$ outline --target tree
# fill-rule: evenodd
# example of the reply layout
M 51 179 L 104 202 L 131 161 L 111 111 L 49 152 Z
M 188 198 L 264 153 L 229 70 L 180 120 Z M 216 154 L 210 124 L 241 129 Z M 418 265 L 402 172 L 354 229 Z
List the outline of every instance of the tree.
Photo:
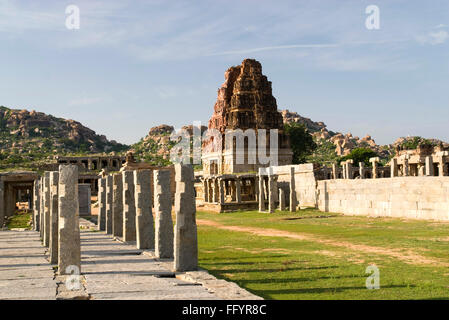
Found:
M 313 139 L 312 135 L 309 134 L 306 128 L 302 124 L 294 123 L 289 123 L 284 126 L 286 134 L 290 137 L 290 141 L 291 147 L 293 154 L 293 158 L 292 160 L 293 164 L 298 164 L 307 162 L 307 156 L 311 155 L 317 146 Z
M 311 155 L 307 156 L 307 161 L 310 162 L 319 164 L 324 165 L 330 165 L 337 162 L 339 158 L 335 151 L 336 147 L 331 141 L 323 139 L 318 140 L 320 141 L 316 141 L 317 147 Z
M 370 164 L 369 159 L 373 157 L 377 157 L 377 153 L 372 150 L 368 148 L 354 148 L 348 155 L 344 156 L 339 159 L 340 162 L 345 160 L 352 159 L 355 165 L 358 165 L 359 162 L 363 162 L 365 165 L 369 166 Z

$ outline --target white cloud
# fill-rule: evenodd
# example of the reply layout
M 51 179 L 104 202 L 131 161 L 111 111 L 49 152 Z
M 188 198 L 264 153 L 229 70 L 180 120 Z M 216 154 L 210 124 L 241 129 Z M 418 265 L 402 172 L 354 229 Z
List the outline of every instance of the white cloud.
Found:
M 429 32 L 427 35 L 423 36 L 419 36 L 417 37 L 417 41 L 422 44 L 427 44 L 436 45 L 445 43 L 449 38 L 449 34 L 448 32 L 444 30 L 439 30 L 441 31 L 433 32 Z

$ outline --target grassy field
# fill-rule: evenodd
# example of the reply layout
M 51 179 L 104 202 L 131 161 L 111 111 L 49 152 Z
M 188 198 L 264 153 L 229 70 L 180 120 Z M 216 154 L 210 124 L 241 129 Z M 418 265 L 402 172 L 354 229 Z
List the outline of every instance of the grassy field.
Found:
M 208 270 L 217 277 L 232 281 L 254 293 L 267 299 L 449 299 L 449 223 L 385 218 L 354 217 L 325 213 L 314 210 L 303 210 L 293 214 L 286 212 L 277 212 L 273 214 L 253 212 L 238 212 L 221 214 L 201 212 L 197 212 L 199 243 L 199 262 L 201 267 Z M 369 274 L 364 272 L 369 265 L 377 265 L 380 273 L 380 290 L 368 290 L 365 283 Z
M 21 228 L 30 229 L 31 228 L 29 224 L 30 218 L 31 220 L 31 215 L 30 213 L 26 213 L 19 211 L 19 212 L 9 218 L 6 224 L 7 228 L 10 229 L 17 228 Z

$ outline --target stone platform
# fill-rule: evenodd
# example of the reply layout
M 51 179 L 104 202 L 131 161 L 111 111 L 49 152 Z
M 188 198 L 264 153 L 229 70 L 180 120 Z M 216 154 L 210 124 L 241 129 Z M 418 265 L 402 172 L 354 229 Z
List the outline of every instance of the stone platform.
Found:
M 54 272 L 45 255 L 46 249 L 41 245 L 38 232 L 30 231 L 0 231 L 0 299 L 53 300 L 56 298 L 57 285 L 54 279 Z
M 108 300 L 125 299 L 133 300 L 156 299 L 170 300 L 179 299 L 183 300 L 250 299 L 261 299 L 233 283 L 217 279 L 203 270 L 192 272 L 180 272 L 176 273 L 172 272 L 173 260 L 154 258 L 154 251 L 146 250 L 137 250 L 134 243 L 124 243 L 103 232 L 96 232 L 92 230 L 93 224 L 84 219 L 80 219 L 81 230 L 81 268 L 83 289 L 79 292 L 68 292 L 64 285 L 65 279 L 60 276 L 56 276 L 54 268 L 48 261 L 46 250 L 42 245 L 39 238 L 39 233 L 34 231 L 0 231 L 0 299 L 25 299 L 29 300 L 80 299 Z

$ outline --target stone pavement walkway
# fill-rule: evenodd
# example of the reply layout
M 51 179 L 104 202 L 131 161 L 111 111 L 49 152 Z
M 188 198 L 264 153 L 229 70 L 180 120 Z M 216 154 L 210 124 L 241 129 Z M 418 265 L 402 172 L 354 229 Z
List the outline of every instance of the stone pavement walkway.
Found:
M 45 248 L 41 245 L 38 232 L 30 231 L 0 231 L 0 299 L 35 299 L 54 300 L 56 297 L 56 291 L 57 285 L 54 279 L 54 272 L 45 255 Z
M 106 300 L 121 299 L 190 299 L 194 300 L 211 299 L 261 299 L 233 283 L 217 279 L 205 271 L 199 271 L 175 274 L 171 271 L 173 260 L 155 259 L 153 251 L 137 250 L 134 244 L 127 244 L 116 240 L 103 232 L 91 232 L 92 228 L 86 220 L 80 218 L 82 222 L 81 241 L 81 251 L 82 255 L 81 268 L 83 289 L 80 295 L 76 292 L 68 292 L 64 285 L 65 281 L 63 277 L 55 275 L 53 266 L 49 264 L 45 249 L 41 244 L 38 232 L 30 231 L 0 231 L 0 299 L 62 299 L 73 298 Z
M 112 237 L 101 232 L 81 232 L 82 258 L 81 271 L 86 280 L 86 288 L 91 299 L 162 299 L 166 300 L 177 299 L 216 299 L 218 298 L 201 285 L 177 279 L 174 273 L 167 268 L 165 263 L 156 260 L 136 249 L 134 245 L 114 241 Z

